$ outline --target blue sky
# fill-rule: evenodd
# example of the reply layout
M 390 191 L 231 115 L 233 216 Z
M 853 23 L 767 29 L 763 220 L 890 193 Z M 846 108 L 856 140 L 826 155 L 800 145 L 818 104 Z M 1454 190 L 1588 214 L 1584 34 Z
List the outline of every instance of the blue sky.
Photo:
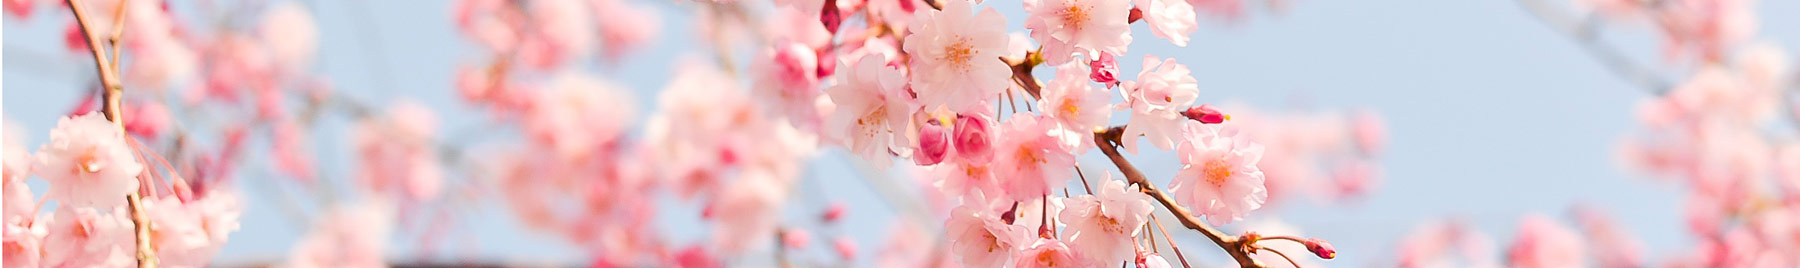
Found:
M 1151 35 L 1142 23 L 1132 26 L 1137 40 L 1122 61 L 1124 70 L 1134 73 L 1143 54 L 1173 57 L 1193 69 L 1202 89 L 1201 104 L 1238 100 L 1268 108 L 1367 108 L 1383 116 L 1391 135 L 1383 159 L 1385 175 L 1370 198 L 1347 204 L 1291 203 L 1273 213 L 1310 234 L 1332 240 L 1342 253 L 1335 266 L 1363 266 L 1390 258 L 1393 243 L 1421 223 L 1447 217 L 1464 219 L 1504 244 L 1522 214 L 1539 211 L 1565 220 L 1570 205 L 1583 202 L 1606 210 L 1657 252 L 1675 251 L 1691 241 L 1680 224 L 1681 190 L 1622 170 L 1612 156 L 1617 139 L 1633 128 L 1631 110 L 1649 95 L 1607 71 L 1572 42 L 1537 21 L 1511 0 L 1449 1 L 1370 0 L 1366 1 L 1291 1 L 1287 9 L 1276 13 L 1259 7 L 1245 21 L 1203 24 L 1187 48 L 1175 47 Z M 452 134 L 482 128 L 486 118 L 456 97 L 451 76 L 458 65 L 483 61 L 473 44 L 459 35 L 450 19 L 449 1 L 308 1 L 322 25 L 317 69 L 346 94 L 377 104 L 402 97 L 417 100 L 441 112 L 444 128 Z M 68 16 L 45 8 L 28 21 L 5 19 L 4 114 L 31 131 L 31 148 L 44 141 L 59 114 L 70 108 L 94 76 L 87 55 L 63 52 L 60 35 Z M 553 237 L 524 231 L 498 204 L 482 206 L 459 219 L 475 230 L 469 238 L 480 243 L 454 246 L 447 253 L 486 260 L 578 262 L 577 254 Z M 823 195 L 800 199 L 842 200 L 852 209 L 845 225 L 820 232 L 852 235 L 866 251 L 878 247 L 894 217 L 839 157 L 847 156 L 835 149 L 812 163 L 807 174 Z M 622 66 L 585 68 L 634 88 L 644 115 L 654 108 L 651 101 L 669 76 L 675 58 L 697 52 L 687 10 L 657 2 L 667 29 L 647 52 L 631 55 Z M 307 225 L 285 217 L 249 182 L 243 184 L 252 206 L 221 260 L 231 264 L 280 258 Z M 353 175 L 343 118 L 326 120 L 312 137 L 327 177 L 342 180 Z M 1763 1 L 1759 11 L 1763 38 L 1792 50 L 1800 41 L 1800 17 L 1773 15 L 1800 9 L 1800 1 Z M 1648 28 L 1612 27 L 1607 40 L 1641 62 L 1658 63 L 1660 46 Z M 666 230 L 679 242 L 699 238 L 696 205 L 671 201 Z M 1174 175 L 1176 161 L 1169 152 L 1147 152 L 1132 159 L 1154 179 Z M 984 4 L 999 7 L 1014 31 L 1022 30 L 1020 8 L 1006 0 Z M 245 180 L 273 178 L 266 157 L 237 173 Z M 1188 247 L 1212 251 L 1197 234 L 1179 238 Z M 818 208 L 818 203 L 791 206 L 790 217 Z M 1092 166 L 1109 166 L 1095 154 L 1081 158 Z M 481 136 L 501 139 L 512 133 Z

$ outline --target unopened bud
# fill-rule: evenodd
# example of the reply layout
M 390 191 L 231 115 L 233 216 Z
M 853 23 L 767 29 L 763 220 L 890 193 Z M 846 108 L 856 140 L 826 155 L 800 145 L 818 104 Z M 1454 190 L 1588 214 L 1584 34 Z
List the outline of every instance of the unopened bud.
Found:
M 1308 250 L 1323 259 L 1331 259 L 1335 258 L 1335 250 L 1333 246 L 1326 241 L 1315 238 L 1307 239 L 1304 243 Z
M 1181 113 L 1185 116 L 1193 120 L 1195 120 L 1205 124 L 1217 124 L 1222 123 L 1230 119 L 1230 116 L 1219 111 L 1215 107 L 1205 104 L 1192 107 Z

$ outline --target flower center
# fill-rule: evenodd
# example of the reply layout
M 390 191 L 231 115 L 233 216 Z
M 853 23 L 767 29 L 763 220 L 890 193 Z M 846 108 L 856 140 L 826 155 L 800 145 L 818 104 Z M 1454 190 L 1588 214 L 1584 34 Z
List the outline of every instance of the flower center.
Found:
M 1073 99 L 1065 99 L 1058 107 L 1062 114 L 1066 116 L 1066 118 L 1072 118 L 1080 116 L 1080 108 L 1077 103 L 1077 100 Z
M 969 38 L 963 37 L 957 37 L 956 41 L 945 47 L 943 55 L 938 60 L 949 63 L 956 68 L 966 70 L 969 66 L 972 59 L 976 51 L 971 43 Z
M 1084 24 L 1088 21 L 1090 15 L 1083 9 L 1071 1 L 1064 9 L 1059 12 L 1066 27 L 1080 30 Z
M 76 161 L 78 164 L 76 165 L 77 173 L 85 172 L 88 173 L 95 173 L 100 171 L 102 166 L 99 163 L 98 157 L 96 152 L 97 148 L 89 147 L 84 153 L 77 157 Z
M 1044 250 L 1039 253 L 1036 257 L 1037 263 L 1044 267 L 1056 267 L 1057 260 L 1055 252 L 1048 250 Z
M 1203 174 L 1209 182 L 1216 187 L 1222 187 L 1225 182 L 1233 175 L 1233 171 L 1223 159 L 1214 159 L 1214 160 L 1207 161 L 1203 167 Z
M 983 179 L 982 175 L 988 172 L 986 165 L 969 165 L 964 168 L 965 175 L 972 179 L 978 180 Z
M 1126 234 L 1127 230 L 1117 219 L 1104 215 L 1103 211 L 1099 209 L 1096 209 L 1093 216 L 1098 219 L 1101 229 L 1109 233 L 1116 234 Z
M 995 252 L 1000 251 L 1002 247 L 999 243 L 998 238 L 990 232 L 983 232 L 982 237 L 983 241 L 988 245 L 987 252 Z
M 1041 164 L 1047 162 L 1037 151 L 1030 147 L 1021 146 L 1018 150 L 1016 159 L 1021 163 L 1030 163 Z

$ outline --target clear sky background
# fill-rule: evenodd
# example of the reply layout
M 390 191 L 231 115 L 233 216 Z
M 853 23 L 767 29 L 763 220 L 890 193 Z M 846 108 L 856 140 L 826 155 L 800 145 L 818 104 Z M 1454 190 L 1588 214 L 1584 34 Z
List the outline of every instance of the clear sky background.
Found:
M 1246 20 L 1228 23 L 1205 21 L 1189 46 L 1181 49 L 1149 34 L 1144 24 L 1132 25 L 1136 41 L 1122 61 L 1125 73 L 1136 73 L 1143 53 L 1174 58 L 1193 69 L 1202 89 L 1201 104 L 1240 100 L 1265 108 L 1367 108 L 1382 115 L 1390 132 L 1389 146 L 1382 157 L 1385 174 L 1369 198 L 1347 204 L 1324 205 L 1306 200 L 1256 214 L 1274 214 L 1311 235 L 1330 239 L 1342 252 L 1334 266 L 1372 266 L 1392 258 L 1394 242 L 1422 223 L 1447 217 L 1464 218 L 1505 246 L 1522 214 L 1540 211 L 1568 222 L 1567 211 L 1576 202 L 1600 207 L 1649 244 L 1650 253 L 1668 253 L 1692 243 L 1681 222 L 1683 191 L 1624 170 L 1613 157 L 1617 139 L 1633 129 L 1632 108 L 1649 95 L 1611 73 L 1571 41 L 1538 21 L 1512 0 L 1431 1 L 1372 0 L 1348 1 L 1299 0 L 1280 13 L 1257 7 Z M 408 97 L 439 111 L 447 134 L 481 129 L 488 119 L 456 97 L 452 76 L 457 66 L 485 61 L 473 43 L 459 35 L 451 20 L 449 1 L 358 1 L 322 0 L 306 2 L 320 22 L 320 56 L 316 70 L 330 79 L 338 91 L 375 104 Z M 4 20 L 4 114 L 30 131 L 32 149 L 42 143 L 59 116 L 70 109 L 94 78 L 90 58 L 61 49 L 67 14 L 42 6 L 30 20 Z M 797 199 L 814 203 L 790 206 L 790 220 L 818 209 L 817 200 L 839 200 L 851 207 L 847 223 L 816 235 L 845 234 L 856 238 L 865 253 L 881 245 L 895 217 L 843 161 L 844 153 L 833 149 L 808 166 L 808 180 L 819 183 L 818 195 Z M 526 231 L 496 202 L 457 218 L 472 231 L 444 254 L 476 259 L 580 264 L 579 252 L 554 237 Z M 255 158 L 238 173 L 251 207 L 220 260 L 228 264 L 280 259 L 307 226 L 282 214 L 253 180 L 274 178 L 269 158 Z M 665 24 L 655 44 L 616 67 L 594 66 L 585 69 L 633 87 L 644 115 L 654 109 L 652 100 L 670 75 L 674 58 L 697 52 L 690 10 L 658 2 Z M 311 133 L 327 178 L 344 181 L 355 174 L 345 119 L 335 117 Z M 1762 37 L 1791 50 L 1800 40 L 1800 17 L 1777 15 L 1800 13 L 1800 1 L 1761 1 L 1759 11 Z M 1659 63 L 1657 37 L 1646 27 L 1610 31 L 1608 41 L 1644 63 Z M 666 232 L 678 242 L 702 238 L 696 205 L 672 201 L 662 218 Z M 1172 177 L 1178 164 L 1169 152 L 1147 152 L 1132 159 L 1153 178 Z M 1023 31 L 1020 7 L 1013 1 L 989 0 L 1008 17 L 1010 30 Z M 1177 239 L 1200 252 L 1216 251 L 1199 236 L 1189 233 Z M 1091 166 L 1111 166 L 1095 153 L 1081 158 Z M 391 258 L 410 261 L 409 246 L 401 246 Z M 515 135 L 509 132 L 479 135 L 490 141 Z M 1227 262 L 1215 252 L 1208 259 L 1213 263 Z

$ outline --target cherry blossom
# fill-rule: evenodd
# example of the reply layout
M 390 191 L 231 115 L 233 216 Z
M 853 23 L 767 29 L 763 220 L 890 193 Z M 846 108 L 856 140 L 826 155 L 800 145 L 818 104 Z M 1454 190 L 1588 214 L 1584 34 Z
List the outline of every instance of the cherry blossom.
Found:
M 1093 195 L 1083 195 L 1070 198 L 1068 209 L 1062 210 L 1060 219 L 1071 226 L 1064 231 L 1068 239 L 1068 244 L 1078 252 L 1084 252 L 1093 262 L 1106 264 L 1132 261 L 1137 254 L 1133 244 L 1141 229 L 1148 220 L 1148 216 L 1155 208 L 1149 196 L 1130 188 L 1124 181 L 1111 179 L 1110 175 L 1098 178 L 1105 182 L 1097 187 L 1098 192 Z
M 1021 268 L 1043 268 L 1066 267 L 1095 267 L 1102 263 L 1093 260 L 1085 259 L 1080 251 L 1073 250 L 1067 245 L 1059 240 L 1047 238 L 1040 238 L 1032 242 L 1031 246 L 1021 251 L 1014 262 Z
M 137 162 L 129 146 L 125 143 L 122 131 L 97 112 L 60 119 L 56 127 L 50 131 L 50 141 L 38 149 L 33 169 L 37 175 L 50 183 L 47 195 L 53 196 L 66 205 L 82 207 L 108 208 L 123 205 L 126 201 L 124 196 L 138 189 L 139 182 L 136 178 L 144 169 L 143 165 Z
M 1082 136 L 1081 140 L 1085 144 L 1092 144 L 1091 136 L 1094 131 L 1106 128 L 1112 111 L 1111 94 L 1103 88 L 1096 87 L 1091 84 L 1087 75 L 1090 71 L 1079 64 L 1067 64 L 1057 67 L 1058 76 L 1043 89 L 1041 98 L 1038 105 L 1045 108 L 1047 115 L 1069 131 Z
M 356 206 L 343 206 L 332 209 L 318 222 L 314 224 L 310 233 L 306 234 L 292 248 L 285 267 L 385 267 L 384 253 L 388 247 L 387 242 L 394 223 L 392 207 L 381 201 L 370 201 Z
M 1050 118 L 1021 114 L 1016 114 L 1006 121 L 1001 132 L 1007 138 L 1000 139 L 994 147 L 995 157 L 992 167 L 997 177 L 1002 178 L 1001 184 L 1008 197 L 1014 200 L 1033 200 L 1061 188 L 1069 180 L 1073 177 L 1072 167 L 1075 161 L 1072 143 L 1070 139 L 1073 134 L 1058 128 Z
M 1218 130 L 1203 126 L 1196 122 L 1189 122 L 1182 127 L 1183 139 L 1177 150 L 1181 160 L 1182 167 L 1170 184 L 1170 191 L 1178 203 L 1191 208 L 1215 224 L 1224 224 L 1240 220 L 1251 211 L 1261 208 L 1267 200 L 1267 192 L 1264 183 L 1264 175 L 1257 165 L 1264 152 L 1264 146 L 1223 134 Z
M 1526 215 L 1520 224 L 1520 229 L 1512 245 L 1507 252 L 1510 265 L 1516 267 L 1538 268 L 1545 267 L 1579 267 L 1586 266 L 1584 259 L 1586 255 L 1582 239 L 1576 232 L 1558 224 L 1542 215 Z
M 1165 150 L 1173 149 L 1185 118 L 1179 114 L 1182 110 L 1198 98 L 1198 87 L 1197 80 L 1191 76 L 1188 68 L 1175 62 L 1174 58 L 1160 59 L 1154 56 L 1146 56 L 1144 66 L 1136 81 L 1129 81 L 1122 84 L 1126 105 L 1132 112 L 1131 121 L 1125 129 L 1123 145 L 1127 152 L 1137 153 L 1137 137 L 1142 136 L 1152 145 Z
M 1144 20 L 1150 27 L 1154 35 L 1170 40 L 1174 44 L 1179 47 L 1185 47 L 1190 39 L 1188 35 L 1198 27 L 1197 20 L 1197 14 L 1193 6 L 1186 0 L 1133 0 L 1136 9 L 1142 11 Z
M 440 190 L 442 182 L 442 168 L 436 160 L 437 154 L 436 144 L 429 143 L 436 130 L 436 119 L 431 111 L 422 105 L 412 102 L 399 102 L 389 108 L 385 116 L 364 121 L 353 138 L 363 166 L 359 175 L 360 182 L 369 189 L 379 192 L 390 192 L 401 194 L 411 200 L 425 200 L 435 197 Z
M 42 246 L 44 253 L 42 264 L 52 267 L 128 267 L 135 263 L 131 246 L 133 241 L 132 224 L 127 218 L 123 206 L 116 206 L 112 209 L 101 210 L 91 207 L 60 206 L 54 217 L 45 220 L 49 223 L 48 234 L 44 239 Z
M 724 190 L 708 208 L 714 225 L 712 237 L 721 252 L 728 255 L 737 255 L 765 244 L 760 242 L 766 241 L 775 234 L 780 210 L 779 205 L 783 202 L 785 190 L 783 185 L 764 174 L 755 172 L 746 174 Z
M 885 167 L 891 163 L 889 152 L 907 152 L 911 144 L 906 134 L 908 119 L 916 107 L 906 96 L 904 89 L 904 77 L 897 70 L 883 66 L 885 61 L 877 55 L 867 55 L 852 64 L 844 63 L 836 84 L 825 90 L 837 107 L 831 115 L 826 128 L 837 135 L 853 153 L 879 168 Z
M 945 234 L 950 240 L 950 251 L 958 256 L 961 264 L 968 267 L 997 267 L 1010 266 L 1014 261 L 1013 256 L 1028 245 L 1027 230 L 1001 222 L 997 216 L 981 207 L 971 207 L 966 204 L 952 209 L 949 219 L 945 223 Z
M 1084 55 L 1089 59 L 1097 59 L 1100 53 L 1123 54 L 1132 40 L 1127 19 L 1130 8 L 1130 2 L 1125 0 L 1096 0 L 1088 1 L 1066 0 L 1024 0 L 1025 8 L 1030 16 L 1026 21 L 1026 28 L 1030 30 L 1033 38 L 1043 43 L 1043 56 L 1047 64 L 1056 65 L 1070 62 L 1074 55 Z
M 552 149 L 557 156 L 564 159 L 590 157 L 598 150 L 622 136 L 636 114 L 635 99 L 623 86 L 580 73 L 567 72 L 559 74 L 549 82 L 544 91 L 537 94 L 524 122 L 524 128 L 533 141 Z
M 753 89 L 762 100 L 770 104 L 769 107 L 778 109 L 776 112 L 797 123 L 810 121 L 820 116 L 812 104 L 820 94 L 818 65 L 820 61 L 816 52 L 805 45 L 784 40 L 779 45 L 775 45 L 770 51 L 764 52 L 752 69 L 758 72 Z
M 984 8 L 978 13 L 973 10 L 973 3 L 963 0 L 943 1 L 943 10 L 921 9 L 916 15 L 915 22 L 919 24 L 910 35 L 906 35 L 903 50 L 911 56 L 911 88 L 925 108 L 944 106 L 956 111 L 968 111 L 986 108 L 976 105 L 983 100 L 994 99 L 1009 86 L 1010 69 L 997 58 L 1005 53 L 1006 39 L 1004 17 L 991 8 Z
M 276 4 L 264 15 L 259 31 L 260 36 L 272 55 L 277 65 L 303 69 L 309 66 L 317 50 L 319 32 L 311 12 L 297 2 L 285 1 Z

